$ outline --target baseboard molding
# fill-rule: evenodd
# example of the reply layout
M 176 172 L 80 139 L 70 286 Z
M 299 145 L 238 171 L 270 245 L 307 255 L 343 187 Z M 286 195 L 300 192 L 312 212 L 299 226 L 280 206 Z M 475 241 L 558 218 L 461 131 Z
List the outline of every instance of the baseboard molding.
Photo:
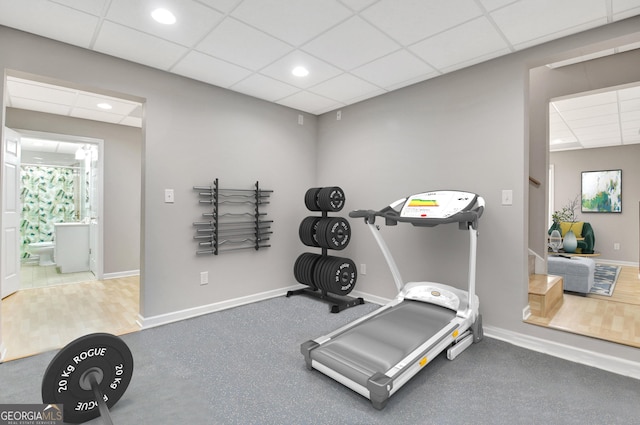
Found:
M 596 257 L 592 257 L 596 263 L 604 263 L 614 265 L 637 267 L 639 266 L 639 263 L 635 262 L 620 261 L 614 260 L 603 259 Z
M 390 299 L 389 299 L 377 296 L 367 293 L 355 290 L 348 295 L 356 298 L 360 297 L 364 299 L 366 301 L 371 303 L 380 305 L 384 305 L 390 302 L 392 300 Z
M 256 294 L 249 296 L 232 299 L 220 302 L 197 307 L 174 312 L 165 314 L 147 317 L 140 315 L 138 317 L 137 323 L 143 330 L 176 322 L 228 309 L 285 295 L 290 290 L 299 289 L 304 286 L 298 285 L 294 285 L 289 287 L 281 288 Z
M 578 348 L 522 334 L 491 326 L 484 326 L 484 334 L 489 337 L 504 341 L 530 350 L 539 352 L 570 361 L 593 367 L 621 375 L 631 377 L 636 379 L 640 379 L 640 362 L 635 362 L 596 352 Z
M 139 276 L 140 274 L 140 270 L 129 270 L 131 271 L 126 271 L 110 273 L 104 273 L 103 276 L 103 280 L 104 280 L 129 277 L 134 276 Z

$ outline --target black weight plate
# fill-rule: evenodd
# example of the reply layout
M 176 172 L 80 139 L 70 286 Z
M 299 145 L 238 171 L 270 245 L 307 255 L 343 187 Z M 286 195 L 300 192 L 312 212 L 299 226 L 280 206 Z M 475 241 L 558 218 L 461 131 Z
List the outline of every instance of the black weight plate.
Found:
M 330 257 L 326 256 L 321 256 L 316 263 L 313 272 L 314 282 L 317 287 L 322 290 L 327 291 L 326 281 L 328 277 L 325 268 L 327 261 Z
M 131 352 L 123 340 L 114 335 L 103 333 L 96 333 L 83 336 L 73 341 L 63 348 L 51 361 L 44 375 L 42 383 L 42 399 L 45 404 L 63 404 L 64 421 L 71 423 L 81 423 L 100 416 L 98 404 L 91 389 L 85 389 L 81 387 L 80 377 L 89 369 L 99 369 L 103 375 L 99 385 L 100 390 L 104 396 L 107 407 L 111 408 L 122 396 L 126 390 L 132 377 L 134 364 Z
M 357 281 L 357 270 L 353 261 L 347 258 L 336 257 L 333 263 L 333 270 L 332 268 L 333 276 L 333 292 L 340 295 L 346 295 L 352 291 Z
M 299 236 L 302 243 L 307 246 L 315 247 L 319 247 L 316 232 L 318 221 L 322 218 L 310 216 L 302 220 L 299 229 Z
M 336 212 L 340 211 L 344 207 L 346 199 L 343 190 L 339 187 L 324 187 L 319 190 L 317 197 L 317 204 L 321 211 Z
M 316 288 L 313 277 L 313 271 L 316 263 L 320 256 L 316 254 L 308 253 L 304 253 L 299 256 L 294 265 L 294 276 L 298 282 L 309 286 L 315 289 Z
M 323 218 L 318 222 L 316 231 L 317 239 L 319 246 L 325 248 L 335 250 L 341 250 L 347 247 L 350 240 L 351 230 L 348 220 L 340 217 L 334 218 Z
M 318 205 L 318 193 L 321 188 L 309 188 L 305 194 L 305 205 L 309 211 L 321 211 Z
M 322 280 L 315 283 L 319 286 L 318 282 L 322 282 L 322 287 L 325 291 L 340 295 L 346 295 L 352 291 L 355 285 L 357 278 L 357 271 L 354 262 L 347 258 L 328 256 L 322 258 L 322 263 L 319 262 L 316 268 L 315 278 Z

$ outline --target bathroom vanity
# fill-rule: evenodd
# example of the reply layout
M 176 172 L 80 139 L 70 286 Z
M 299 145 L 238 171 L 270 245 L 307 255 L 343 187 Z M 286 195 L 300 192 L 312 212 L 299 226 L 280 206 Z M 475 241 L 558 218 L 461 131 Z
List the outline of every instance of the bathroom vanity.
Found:
M 86 271 L 90 270 L 89 260 L 90 256 L 89 224 L 85 223 L 55 223 L 55 253 L 54 255 L 55 261 L 61 273 L 69 273 Z

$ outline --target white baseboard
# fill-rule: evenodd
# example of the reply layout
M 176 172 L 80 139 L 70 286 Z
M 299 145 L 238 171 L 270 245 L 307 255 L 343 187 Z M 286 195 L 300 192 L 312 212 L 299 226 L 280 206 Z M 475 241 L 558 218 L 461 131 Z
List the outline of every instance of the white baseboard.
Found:
M 169 313 L 155 316 L 145 317 L 139 315 L 137 323 L 143 330 L 191 318 L 244 305 L 285 295 L 290 290 L 300 289 L 303 285 L 296 285 L 289 287 L 281 288 L 274 290 L 256 294 L 249 296 L 232 299 L 220 302 L 197 307 Z
M 113 279 L 120 278 L 135 276 L 137 276 L 140 274 L 140 270 L 129 270 L 131 271 L 126 271 L 110 273 L 104 273 L 103 276 L 103 280 Z
M 592 257 L 596 263 L 604 263 L 614 265 L 637 267 L 639 266 L 639 263 L 635 262 L 620 261 L 614 260 L 603 259 L 596 257 Z
M 390 299 L 389 299 L 373 295 L 359 291 L 355 290 L 348 295 L 356 298 L 360 297 L 364 299 L 365 301 L 373 303 L 373 304 L 384 305 L 390 302 L 392 300 Z
M 596 352 L 578 348 L 522 334 L 491 326 L 484 326 L 484 334 L 489 337 L 504 341 L 527 349 L 600 369 L 621 375 L 631 377 L 636 379 L 640 379 L 640 362 L 635 362 Z

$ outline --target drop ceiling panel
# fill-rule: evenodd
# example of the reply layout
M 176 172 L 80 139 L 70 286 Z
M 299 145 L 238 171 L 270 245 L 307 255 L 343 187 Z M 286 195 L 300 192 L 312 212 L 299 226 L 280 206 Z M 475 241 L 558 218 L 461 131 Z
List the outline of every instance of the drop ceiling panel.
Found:
M 0 24 L 16 28 L 28 32 L 86 48 L 89 47 L 99 21 L 98 17 L 46 0 L 27 0 L 15 1 L 3 0 L 0 4 Z
M 369 6 L 379 0 L 342 0 L 341 2 L 344 4 L 348 7 L 355 11 L 359 11 Z
M 554 103 L 559 111 L 565 111 L 579 109 L 607 104 L 614 104 L 618 101 L 617 92 L 615 91 L 608 91 L 608 92 L 586 95 L 562 100 Z
M 165 0 L 161 2 L 145 0 L 112 0 L 107 15 L 108 20 L 169 41 L 185 46 L 191 46 L 197 42 L 217 24 L 222 20 L 223 14 L 191 0 Z M 150 18 L 152 11 L 160 6 L 172 11 L 176 17 L 176 23 L 172 25 L 161 24 Z
M 291 95 L 301 90 L 300 89 L 265 76 L 258 74 L 254 74 L 232 86 L 233 90 L 273 102 L 277 100 Z
M 362 16 L 368 21 L 381 29 L 395 40 L 404 45 L 409 45 L 428 37 L 446 30 L 482 15 L 482 11 L 473 0 L 460 0 L 453 2 L 449 1 L 395 0 L 382 0 L 362 12 Z
M 108 103 L 112 108 L 108 112 L 112 114 L 124 115 L 128 115 L 139 105 L 133 102 L 128 102 L 123 100 L 119 100 L 114 98 L 86 93 L 80 93 L 77 97 L 75 104 L 76 107 L 87 109 L 95 109 L 99 103 Z
M 341 70 L 329 64 L 306 53 L 299 51 L 294 51 L 265 68 L 260 73 L 285 83 L 301 88 L 307 88 L 334 77 L 342 73 Z M 306 77 L 302 78 L 292 75 L 291 70 L 298 66 L 302 66 L 314 71 Z
M 595 27 L 606 24 L 606 18 L 607 14 L 606 3 L 600 0 L 564 0 L 560 3 L 556 0 L 520 0 L 494 11 L 490 15 L 512 45 L 526 45 L 535 44 Z
M 400 50 L 355 69 L 351 73 L 381 87 L 391 87 L 409 80 L 426 76 L 433 77 L 440 74 L 438 72 L 411 53 L 405 50 Z
M 226 14 L 235 8 L 242 0 L 199 0 L 199 2 L 204 4 Z
M 368 95 L 370 93 L 376 93 L 379 91 L 378 87 L 349 74 L 342 74 L 330 80 L 312 87 L 309 91 L 322 96 L 342 102 L 347 102 L 355 98 L 361 98 Z
M 294 46 L 299 46 L 351 16 L 352 12 L 336 0 L 319 1 L 315 0 L 245 0 L 233 11 L 231 15 L 273 36 Z
M 325 111 L 334 109 L 342 106 L 345 104 L 308 92 L 302 91 L 278 101 L 277 103 L 296 109 L 300 109 L 299 106 L 303 104 L 311 105 L 310 109 L 313 111 Z
M 57 3 L 63 5 L 85 12 L 96 16 L 100 16 L 109 0 L 52 0 L 53 3 Z
M 218 26 L 197 45 L 197 50 L 226 61 L 256 71 L 269 64 L 291 51 L 292 47 L 281 41 L 234 19 L 227 19 Z
M 168 69 L 181 57 L 187 53 L 188 49 L 176 44 L 124 26 L 105 21 L 102 25 L 99 35 L 94 45 L 94 49 L 100 52 L 164 70 Z
M 181 75 L 221 87 L 228 87 L 241 80 L 251 74 L 249 70 L 195 51 L 192 51 L 183 58 L 171 71 L 175 73 Z
M 302 47 L 303 50 L 344 70 L 349 70 L 379 58 L 399 49 L 401 47 L 384 34 L 359 17 L 353 17 L 328 31 Z
M 122 120 L 122 116 L 114 114 L 107 112 L 98 111 L 94 109 L 89 109 L 81 108 L 75 107 L 77 108 L 73 108 L 70 114 L 71 117 L 84 119 L 104 122 L 108 123 L 117 124 Z
M 10 106 L 14 108 L 29 110 L 40 112 L 48 113 L 58 115 L 68 115 L 71 109 L 70 106 L 54 103 L 45 102 L 37 100 L 21 98 L 11 98 Z
M 500 56 L 509 53 L 509 46 L 486 18 L 482 17 L 458 26 L 410 46 L 410 50 L 432 66 L 440 70 L 456 68 L 484 61 L 488 58 Z M 454 49 L 442 48 L 449 43 L 460 47 Z
M 567 121 L 579 120 L 583 119 L 587 119 L 604 115 L 616 115 L 618 112 L 617 103 L 612 103 L 603 105 L 593 106 L 576 109 L 572 109 L 564 111 L 560 111 L 563 118 Z
M 66 104 L 70 104 L 74 102 L 77 95 L 75 91 L 61 87 L 42 84 L 34 81 L 30 81 L 22 80 L 11 77 L 7 77 L 7 90 L 11 98 L 38 99 L 42 100 L 46 99 L 47 103 Z

